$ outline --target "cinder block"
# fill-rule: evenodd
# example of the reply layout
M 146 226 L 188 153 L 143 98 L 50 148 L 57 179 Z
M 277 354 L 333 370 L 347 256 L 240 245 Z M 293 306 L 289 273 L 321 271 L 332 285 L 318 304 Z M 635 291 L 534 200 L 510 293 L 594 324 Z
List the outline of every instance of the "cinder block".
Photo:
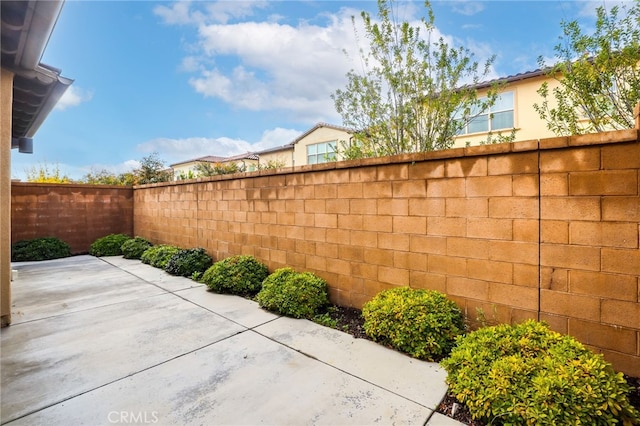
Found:
M 493 241 L 489 241 L 489 260 L 501 261 L 534 265 L 538 265 L 538 244 L 534 243 L 510 241 L 491 240 Z
M 567 245 L 551 244 L 542 243 L 540 249 L 540 265 L 560 268 L 573 269 L 596 271 L 600 271 L 600 259 L 601 249 L 596 247 Z
M 353 230 L 349 232 L 349 240 L 352 245 L 361 246 L 366 248 L 370 247 L 374 248 L 378 246 L 378 232 Z M 346 239 L 341 241 L 337 241 L 340 242 L 345 243 Z
M 568 270 L 550 267 L 540 267 L 540 275 L 541 279 L 540 284 L 541 288 L 550 290 L 557 291 L 567 292 L 569 288 L 568 274 Z
M 512 153 L 505 155 L 497 155 L 489 157 L 488 168 L 488 175 L 514 175 L 526 173 L 537 173 L 538 169 L 538 152 L 523 152 L 521 153 Z
M 330 258 L 332 259 L 327 259 L 326 263 L 327 271 L 345 276 L 349 276 L 351 271 L 351 263 L 345 260 L 334 258 Z
M 308 241 L 322 242 L 326 242 L 326 237 L 327 229 L 323 228 L 315 227 L 304 227 L 304 239 Z
M 471 278 L 492 282 L 497 282 L 507 284 L 513 284 L 513 264 L 506 262 L 498 262 L 481 259 L 467 259 L 467 275 Z
M 393 221 L 392 232 L 397 233 L 406 233 L 425 234 L 427 229 L 427 221 L 426 217 L 414 216 L 393 216 Z
M 568 318 L 564 316 L 555 315 L 546 313 L 540 313 L 540 321 L 544 321 L 548 324 L 550 329 L 563 334 L 568 334 Z
M 636 249 L 620 249 L 602 248 L 602 271 L 609 272 L 640 276 L 640 250 Z
M 363 230 L 363 215 L 349 215 L 338 215 L 338 227 L 342 229 L 355 230 Z
M 420 271 L 410 271 L 410 288 L 433 290 L 438 291 L 444 293 L 446 292 L 446 277 L 443 275 L 428 273 Z
M 428 272 L 450 276 L 467 277 L 467 259 L 463 258 L 447 256 L 435 255 L 429 254 L 427 260 L 428 268 Z
M 638 248 L 638 226 L 634 223 L 604 222 L 586 222 L 574 221 L 569 224 L 570 240 L 570 244 L 597 246 L 604 246 L 624 248 Z
M 573 172 L 569 173 L 569 195 L 638 195 L 638 173 L 636 169 L 628 170 L 605 170 L 586 172 Z
M 600 147 L 585 147 L 581 148 L 556 150 L 541 151 L 540 156 L 540 169 L 542 173 L 568 172 L 594 170 L 600 170 Z
M 382 216 L 378 215 L 376 216 L 367 216 L 363 223 L 363 227 L 365 231 L 388 232 L 392 229 L 393 225 L 393 220 L 394 216 Z
M 572 293 L 584 294 L 599 297 L 604 299 L 628 300 L 626 301 L 634 302 L 638 300 L 638 278 L 633 275 L 609 274 L 602 272 L 593 272 L 573 270 L 569 272 L 569 288 Z
M 481 176 L 487 176 L 487 156 L 481 156 L 479 157 L 470 157 L 446 160 L 445 163 L 445 177 L 458 177 Z
M 350 213 L 353 214 L 377 215 L 377 200 L 372 198 L 373 199 L 357 199 L 345 200 L 343 201 L 349 203 L 350 209 Z
M 304 202 L 304 213 L 326 213 L 326 201 L 323 199 L 306 199 Z M 275 203 L 270 203 L 269 209 L 272 211 L 276 211 L 280 210 Z
M 474 238 L 492 239 L 509 240 L 513 240 L 513 219 L 479 218 L 469 218 L 467 221 L 467 237 Z
M 394 199 L 392 198 L 388 199 L 377 199 L 377 215 L 397 215 L 404 216 L 408 215 L 409 204 L 409 200 L 405 199 Z
M 513 283 L 516 285 L 532 287 L 538 287 L 539 283 L 539 269 L 537 265 L 529 265 L 514 263 L 513 266 Z
M 372 182 L 377 180 L 377 167 L 358 167 L 356 168 L 352 168 L 348 170 L 348 180 L 351 182 L 366 182 L 364 183 Z M 339 174 L 339 171 L 336 171 L 331 174 L 336 177 L 335 183 L 343 182 L 347 179 L 341 174 Z
M 640 197 L 602 197 L 602 220 L 607 221 L 640 222 Z
M 598 348 L 591 348 L 595 351 L 603 354 L 604 358 L 607 362 L 611 363 L 614 369 L 632 377 L 640 377 L 640 356 L 632 354 L 624 354 L 619 352 Z
M 488 217 L 488 198 L 445 198 L 445 215 L 448 217 L 468 217 L 472 218 L 481 217 Z
M 339 199 L 327 199 L 325 206 L 325 212 L 327 213 L 348 214 L 350 211 L 350 207 L 349 203 L 345 202 L 345 200 Z
M 314 188 L 314 197 L 318 199 L 333 199 L 337 198 L 338 190 L 337 191 L 338 186 L 335 184 L 323 184 L 321 185 L 316 185 Z M 293 186 L 289 188 L 294 188 Z
M 492 302 L 506 305 L 522 309 L 531 310 L 537 310 L 538 306 L 538 289 L 527 287 L 523 287 L 507 284 L 495 282 L 491 282 L 489 285 L 489 293 L 488 300 Z
M 318 256 L 309 254 L 310 255 L 305 255 L 305 263 L 304 268 L 319 275 L 323 273 L 323 271 L 327 271 L 327 259 L 323 257 Z
M 393 267 L 381 266 L 378 269 L 378 279 L 383 283 L 387 283 L 400 286 L 409 286 L 409 271 L 405 269 L 401 269 Z
M 376 280 L 378 275 L 378 265 L 373 264 L 369 263 L 357 262 L 351 262 L 351 274 L 356 277 L 359 277 L 370 280 Z
M 487 301 L 489 296 L 489 283 L 485 281 L 472 279 L 463 277 L 447 276 L 446 283 L 446 293 L 449 295 L 458 296 L 466 298 Z
M 443 198 L 448 197 L 465 197 L 465 178 L 446 178 L 444 179 L 431 179 L 427 181 L 427 197 L 439 197 Z
M 336 244 L 337 250 L 337 257 L 354 262 L 362 262 L 364 259 L 364 248 L 360 247 L 349 245 Z
M 387 164 L 385 165 L 379 165 L 377 168 L 377 179 L 380 181 L 385 181 L 404 180 L 408 179 L 408 164 Z
M 408 169 L 408 179 L 426 179 L 443 178 L 445 175 L 445 170 L 444 161 L 440 160 L 435 160 L 433 161 L 427 161 L 417 162 L 411 165 Z
M 507 175 L 503 176 L 471 177 L 466 180 L 466 196 L 470 197 L 505 196 L 503 197 L 511 196 L 513 192 L 513 179 L 511 175 Z
M 365 263 L 381 266 L 393 267 L 393 253 L 389 250 L 380 249 L 372 248 L 364 248 L 364 259 Z
M 539 214 L 538 197 L 493 197 L 489 199 L 489 216 L 496 218 L 514 218 L 518 219 L 529 218 L 538 218 Z
M 434 217 L 427 217 L 427 231 L 429 235 L 440 236 L 466 236 L 466 220 L 462 218 Z
M 446 237 L 438 237 L 426 235 L 410 235 L 410 252 L 420 253 L 439 254 L 443 255 L 446 254 Z
M 412 216 L 445 216 L 445 198 L 412 198 L 408 200 L 408 214 Z M 398 202 L 407 200 L 392 200 Z M 381 200 L 377 201 L 380 205 Z
M 640 303 L 638 302 L 613 300 L 613 299 L 605 300 L 607 299 L 601 301 L 602 315 L 602 323 L 611 324 L 630 328 L 640 332 Z
M 338 223 L 338 215 L 334 214 L 328 214 L 316 213 L 314 216 L 314 225 L 318 227 L 325 228 L 336 228 Z
M 390 233 L 389 232 L 385 233 L 382 232 L 378 234 L 378 248 L 392 250 L 409 251 L 409 247 L 410 237 L 408 234 Z
M 594 321 L 600 321 L 600 299 L 587 296 L 542 289 L 541 292 L 541 312 Z
M 513 240 L 517 241 L 532 242 L 538 242 L 540 238 L 539 235 L 539 221 L 536 219 L 514 219 L 513 222 Z
M 548 243 L 565 244 L 569 244 L 569 222 L 563 221 L 543 220 L 541 223 L 541 242 Z
M 603 169 L 607 170 L 624 169 L 640 169 L 640 143 L 636 143 L 614 144 L 604 146 L 601 148 L 602 164 Z
M 486 259 L 489 257 L 488 246 L 488 240 L 468 238 L 451 237 L 447 237 L 447 255 L 450 256 L 461 257 L 473 259 Z
M 408 180 L 406 181 L 396 181 L 392 183 L 392 192 L 394 198 L 411 198 L 426 197 L 426 180 Z
M 575 220 L 598 221 L 601 217 L 601 208 L 600 197 L 556 197 L 552 198 L 542 198 L 540 202 L 541 219 L 560 220 Z M 603 200 L 603 211 L 604 209 L 604 203 L 607 199 L 606 196 Z
M 365 197 L 378 199 L 389 198 L 393 197 L 392 190 L 392 182 L 388 181 L 371 181 L 367 182 L 363 182 L 363 193 Z
M 637 330 L 592 322 L 571 318 L 568 319 L 569 328 L 569 334 L 575 337 L 582 343 L 600 348 L 607 349 L 629 354 L 635 354 L 637 346 Z

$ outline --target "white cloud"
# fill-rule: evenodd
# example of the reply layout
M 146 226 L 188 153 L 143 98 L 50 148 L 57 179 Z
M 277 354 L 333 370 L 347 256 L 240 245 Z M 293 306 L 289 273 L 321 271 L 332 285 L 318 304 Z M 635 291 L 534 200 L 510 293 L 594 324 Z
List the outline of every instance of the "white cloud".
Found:
M 74 107 L 84 102 L 90 101 L 93 97 L 93 92 L 86 90 L 76 86 L 70 85 L 57 103 L 55 108 L 59 110 L 64 110 L 71 107 Z
M 476 14 L 484 10 L 485 6 L 481 2 L 477 1 L 457 0 L 452 3 L 452 8 L 454 12 L 467 16 L 471 16 Z
M 284 145 L 298 137 L 302 132 L 298 130 L 290 129 L 277 128 L 264 131 L 259 141 L 253 143 L 243 140 L 224 137 L 214 138 L 193 137 L 176 139 L 168 138 L 159 138 L 137 145 L 135 150 L 145 153 L 157 152 L 159 157 L 169 164 L 209 155 L 224 157 L 231 156 L 247 152 L 253 152 Z

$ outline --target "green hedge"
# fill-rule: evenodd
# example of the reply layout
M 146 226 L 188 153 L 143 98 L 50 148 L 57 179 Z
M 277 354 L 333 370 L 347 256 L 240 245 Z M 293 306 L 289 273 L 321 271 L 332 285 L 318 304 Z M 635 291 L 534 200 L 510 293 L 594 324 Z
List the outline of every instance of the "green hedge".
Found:
M 121 246 L 132 237 L 124 234 L 111 234 L 97 239 L 90 245 L 90 254 L 97 257 L 104 256 L 115 256 L 122 255 Z
M 621 373 L 616 373 L 600 354 L 596 354 L 587 349 L 574 338 L 551 331 L 546 324 L 530 320 L 514 326 L 504 324 L 480 329 L 458 339 L 456 346 L 442 364 L 447 371 L 450 390 L 458 400 L 466 404 L 474 418 L 500 424 L 523 425 L 580 425 L 640 424 L 640 416 L 629 402 L 628 395 L 629 387 Z
M 274 312 L 296 318 L 303 318 L 312 319 L 329 305 L 326 282 L 319 277 L 309 272 L 297 272 L 290 268 L 280 268 L 264 280 L 261 291 L 257 295 L 256 299 L 261 307 Z
M 180 250 L 172 255 L 167 262 L 165 267 L 165 271 L 173 275 L 188 277 L 192 276 L 196 273 L 201 273 L 207 270 L 212 265 L 212 259 L 206 252 L 204 248 L 192 248 Z
M 18 241 L 11 246 L 11 261 L 37 261 L 54 259 L 67 257 L 71 256 L 70 247 L 67 243 L 55 237 L 44 237 L 27 240 Z
M 155 245 L 144 251 L 140 258 L 143 263 L 148 264 L 157 268 L 164 269 L 172 256 L 180 251 L 179 247 L 168 245 Z
M 463 333 L 464 329 L 463 315 L 454 302 L 449 299 L 443 294 L 436 291 L 400 287 L 382 291 L 363 306 L 362 314 L 365 321 L 363 327 L 366 334 L 376 341 L 391 346 L 416 358 L 432 361 L 437 360 L 447 355 L 453 346 L 456 337 Z
M 227 293 L 245 296 L 255 295 L 261 288 L 263 280 L 267 277 L 268 273 L 267 267 L 252 256 L 246 255 L 239 255 L 226 258 L 215 263 L 204 273 L 201 280 L 213 291 L 220 293 Z
M 151 242 L 141 237 L 137 236 L 124 242 L 121 247 L 121 250 L 124 258 L 129 259 L 139 259 L 146 250 L 152 246 Z

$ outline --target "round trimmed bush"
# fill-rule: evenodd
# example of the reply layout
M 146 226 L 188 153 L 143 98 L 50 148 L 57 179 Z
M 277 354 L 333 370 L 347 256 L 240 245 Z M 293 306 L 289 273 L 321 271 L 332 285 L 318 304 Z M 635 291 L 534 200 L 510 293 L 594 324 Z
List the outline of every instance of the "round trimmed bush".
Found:
M 266 278 L 262 285 L 262 289 L 258 294 L 256 299 L 261 307 L 274 312 L 296 318 L 304 318 L 311 319 L 329 305 L 326 282 L 315 274 L 308 272 L 299 273 L 290 268 L 280 268 Z
M 11 246 L 11 261 L 17 262 L 20 261 L 37 261 L 54 259 L 67 257 L 71 256 L 70 247 L 68 244 L 56 237 L 45 237 L 19 241 Z
M 168 245 L 157 245 L 149 248 L 142 254 L 140 258 L 143 263 L 147 264 L 164 270 L 170 258 L 175 254 L 180 251 L 179 247 Z
M 141 255 L 149 248 L 152 246 L 151 242 L 141 237 L 137 236 L 137 237 L 128 240 L 122 244 L 121 249 L 124 258 L 129 259 L 140 259 Z
M 202 277 L 202 281 L 212 290 L 219 293 L 227 293 L 245 296 L 256 294 L 261 288 L 263 280 L 268 276 L 268 270 L 266 266 L 260 262 L 255 257 L 248 255 L 239 255 L 226 258 L 217 262 L 208 269 Z
M 545 323 L 530 320 L 520 324 L 511 326 L 506 324 L 482 328 L 458 339 L 457 344 L 450 356 L 441 363 L 447 371 L 450 390 L 458 400 L 465 403 L 474 418 L 514 425 L 558 424 L 606 425 L 615 424 L 640 424 L 640 416 L 628 400 L 629 387 L 621 373 L 616 373 L 600 354 L 593 353 L 573 338 L 550 330 Z
M 179 276 L 190 277 L 197 272 L 205 272 L 212 264 L 212 259 L 206 252 L 204 248 L 193 248 L 189 249 L 183 249 L 174 254 L 168 261 L 164 270 L 170 274 Z
M 97 257 L 104 256 L 115 256 L 122 255 L 121 246 L 128 240 L 132 238 L 124 234 L 111 234 L 104 237 L 99 238 L 92 243 L 90 247 L 90 254 Z
M 362 313 L 364 320 L 363 328 L 366 334 L 375 341 L 391 346 L 416 358 L 432 361 L 437 360 L 447 355 L 453 346 L 457 336 L 463 333 L 464 329 L 463 315 L 455 303 L 439 292 L 430 290 L 418 289 L 412 289 L 408 287 L 400 287 L 382 291 L 363 306 Z

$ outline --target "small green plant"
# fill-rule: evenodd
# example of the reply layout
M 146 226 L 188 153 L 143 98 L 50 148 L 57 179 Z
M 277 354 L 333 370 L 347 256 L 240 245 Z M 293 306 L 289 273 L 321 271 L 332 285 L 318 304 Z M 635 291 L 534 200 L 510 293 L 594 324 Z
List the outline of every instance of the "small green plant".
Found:
M 255 257 L 248 255 L 239 255 L 226 258 L 217 262 L 208 269 L 203 275 L 202 280 L 212 291 L 220 293 L 227 293 L 245 296 L 255 295 L 261 288 L 263 280 L 268 276 L 268 270 L 266 266 L 260 262 Z
M 191 276 L 191 278 L 193 281 L 200 282 L 201 279 L 203 275 L 203 272 L 199 271 L 195 271 Z
M 124 258 L 129 259 L 139 259 L 146 250 L 152 246 L 151 242 L 141 237 L 137 236 L 124 242 L 121 247 L 121 250 Z
M 443 294 L 436 291 L 399 287 L 380 292 L 371 300 L 363 306 L 362 314 L 365 321 L 363 326 L 365 333 L 375 341 L 391 346 L 416 358 L 432 361 L 437 360 L 447 355 L 453 346 L 456 337 L 464 331 L 464 325 L 463 316 L 459 308 Z
M 312 319 L 312 321 L 320 325 L 331 328 L 336 329 L 338 329 L 338 321 L 331 317 L 331 316 L 329 312 L 324 312 L 326 313 L 316 314 Z
M 280 268 L 266 278 L 262 285 L 262 289 L 258 294 L 256 299 L 261 307 L 274 312 L 296 318 L 303 318 L 312 319 L 329 305 L 326 282 L 315 274 L 308 272 L 299 273 L 290 268 Z
M 593 353 L 573 338 L 550 330 L 546 324 L 531 320 L 513 326 L 505 324 L 482 328 L 458 339 L 456 346 L 442 364 L 447 371 L 450 390 L 460 402 L 465 403 L 473 417 L 488 422 L 515 425 L 536 425 L 541 424 L 558 425 L 579 424 L 583 425 L 640 424 L 640 415 L 630 403 L 628 397 L 629 387 L 621 373 L 616 373 L 600 354 Z
M 11 261 L 35 261 L 55 259 L 71 256 L 70 247 L 67 243 L 55 237 L 45 237 L 19 241 L 11 246 Z
M 164 270 L 170 258 L 175 254 L 180 251 L 179 247 L 168 245 L 157 245 L 149 248 L 142 254 L 140 259 L 143 263 L 147 264 Z
M 205 272 L 212 264 L 212 259 L 206 252 L 204 248 L 192 248 L 190 249 L 183 249 L 174 254 L 168 261 L 165 268 L 165 271 L 173 275 L 188 277 L 192 276 L 196 272 Z
M 90 247 L 90 254 L 97 257 L 104 256 L 115 256 L 122 255 L 121 246 L 132 237 L 123 234 L 112 234 L 99 238 L 92 243 Z

